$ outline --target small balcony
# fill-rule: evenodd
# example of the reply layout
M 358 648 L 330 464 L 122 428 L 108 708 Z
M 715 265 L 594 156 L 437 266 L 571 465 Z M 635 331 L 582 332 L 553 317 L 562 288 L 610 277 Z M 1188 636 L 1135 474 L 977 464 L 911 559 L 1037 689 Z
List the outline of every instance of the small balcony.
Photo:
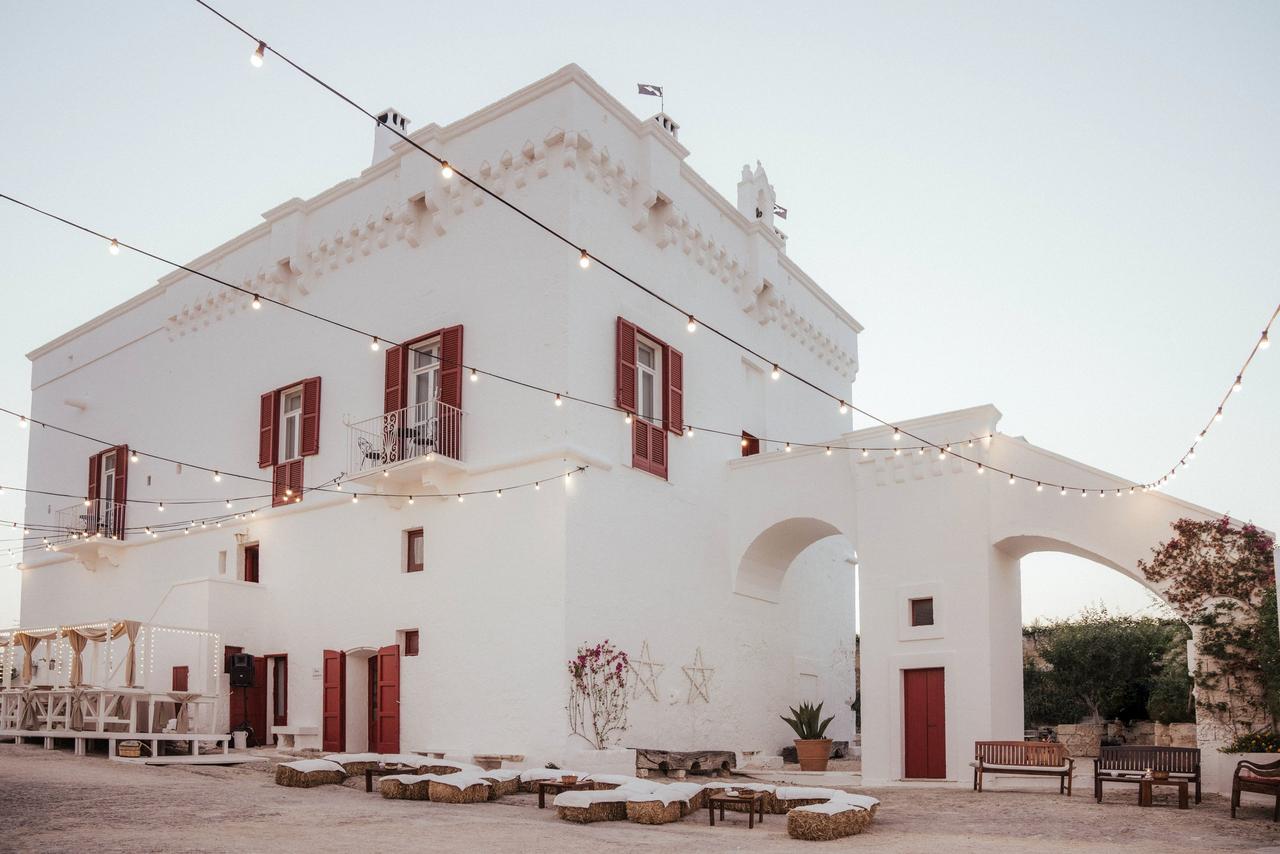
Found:
M 55 511 L 55 525 L 60 529 L 88 537 L 99 535 L 105 538 L 123 538 L 125 531 L 125 503 L 102 499 L 95 499 L 87 503 L 83 501 Z
M 461 464 L 461 437 L 465 412 L 458 408 L 435 400 L 349 423 L 349 454 L 347 474 L 350 479 L 417 461 L 432 462 L 439 460 Z

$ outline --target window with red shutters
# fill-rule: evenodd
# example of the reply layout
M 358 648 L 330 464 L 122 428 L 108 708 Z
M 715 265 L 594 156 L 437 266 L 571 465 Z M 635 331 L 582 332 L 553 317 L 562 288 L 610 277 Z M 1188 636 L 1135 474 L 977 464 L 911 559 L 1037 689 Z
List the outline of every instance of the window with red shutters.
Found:
M 616 406 L 637 417 L 631 419 L 632 466 L 665 479 L 668 475 L 668 433 L 680 435 L 684 428 L 683 354 L 623 318 L 618 316 L 616 323 L 615 354 Z M 643 371 L 646 390 L 657 384 L 653 373 L 659 369 L 660 362 L 661 388 L 652 389 L 652 397 L 642 389 L 640 375 Z
M 84 517 L 86 533 L 96 533 L 106 537 L 123 539 L 125 534 L 129 456 L 128 445 L 113 446 L 89 457 L 89 473 L 86 496 L 89 502 Z
M 311 377 L 262 394 L 260 398 L 259 460 L 260 468 L 272 467 L 272 507 L 300 502 L 304 491 L 304 457 L 318 454 L 320 434 L 321 377 Z M 301 412 L 292 408 L 282 433 L 280 409 L 282 392 L 295 396 L 301 388 Z M 296 438 L 296 451 L 286 450 L 282 453 L 280 445 L 291 436 Z M 283 459 L 288 453 L 296 453 L 293 458 Z
M 456 325 L 433 331 L 387 350 L 384 374 L 384 415 L 405 410 L 405 415 L 396 425 L 397 434 L 385 436 L 384 441 L 392 452 L 388 458 L 398 460 L 422 450 L 430 449 L 452 459 L 461 459 L 461 425 L 464 364 L 463 346 L 464 326 Z M 423 389 L 412 385 L 418 382 L 417 374 L 423 367 L 433 369 L 434 377 L 429 386 L 433 400 L 419 400 Z

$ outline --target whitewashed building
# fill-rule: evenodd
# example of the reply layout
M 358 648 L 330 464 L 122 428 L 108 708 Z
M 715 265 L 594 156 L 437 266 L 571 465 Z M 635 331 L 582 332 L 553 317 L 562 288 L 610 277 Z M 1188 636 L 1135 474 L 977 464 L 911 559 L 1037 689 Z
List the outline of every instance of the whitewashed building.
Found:
M 111 534 L 27 559 L 23 573 L 22 623 L 41 626 L 114 616 L 218 631 L 225 646 L 255 654 L 267 671 L 254 703 L 255 728 L 326 748 L 525 754 L 530 762 L 564 758 L 584 743 L 567 735 L 565 662 L 580 643 L 612 639 L 640 668 L 625 747 L 774 753 L 793 736 L 777 715 L 800 699 L 823 699 L 837 740 L 853 736 L 854 567 L 861 563 L 864 772 L 868 783 L 911 777 L 964 779 L 974 739 L 1022 735 L 1018 557 L 1037 549 L 1073 550 L 1128 572 L 1177 515 L 1208 514 L 1159 494 L 1049 505 L 1031 483 L 999 484 L 957 459 L 898 452 L 887 428 L 850 434 L 850 415 L 756 359 L 595 264 L 582 270 L 577 254 L 379 127 L 368 169 L 310 199 L 291 199 L 264 214 L 262 223 L 190 262 L 191 267 L 379 336 L 374 343 L 181 272 L 32 353 L 33 417 L 107 439 L 113 448 L 37 429 L 30 434 L 29 484 L 86 492 L 91 508 L 30 497 L 26 518 Z M 412 138 L 589 250 L 785 368 L 846 399 L 858 368 L 858 322 L 788 258 L 763 168 L 743 168 L 735 204 L 691 169 L 670 116 L 639 119 L 572 65 L 458 121 L 414 130 Z M 1053 481 L 1112 491 L 1129 483 L 995 433 L 999 412 L 982 406 L 901 425 L 938 444 L 978 440 L 970 455 Z M 219 468 L 220 478 L 144 456 L 131 463 L 130 447 Z M 176 520 L 223 518 L 274 502 L 251 516 L 148 536 Z M 484 373 L 492 372 L 563 393 L 563 402 Z M 167 499 L 165 510 L 118 499 Z M 341 477 L 343 490 L 308 491 Z M 393 109 L 383 121 L 409 127 Z

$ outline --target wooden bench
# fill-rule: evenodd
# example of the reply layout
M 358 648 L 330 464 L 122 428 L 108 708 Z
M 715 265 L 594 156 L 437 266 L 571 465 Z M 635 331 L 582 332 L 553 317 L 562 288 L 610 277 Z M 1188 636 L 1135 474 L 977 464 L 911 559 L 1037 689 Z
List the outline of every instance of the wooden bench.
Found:
M 1143 746 L 1102 746 L 1094 767 L 1095 799 L 1101 804 L 1103 783 L 1139 783 L 1145 776 L 1147 771 L 1168 772 L 1170 779 L 1186 781 L 1195 785 L 1195 803 L 1201 803 L 1201 775 L 1200 752 L 1199 748 Z
M 1072 777 L 1074 762 L 1066 753 L 1066 746 L 1060 743 L 1016 741 L 977 741 L 975 745 L 975 760 L 970 763 L 974 770 L 974 791 L 983 792 L 983 774 L 1005 774 L 1035 776 L 1058 777 L 1060 784 L 1059 791 L 1070 796 L 1072 792 Z
M 1242 791 L 1275 796 L 1275 806 L 1273 814 L 1273 821 L 1280 821 L 1280 760 L 1267 763 L 1259 763 L 1248 760 L 1240 760 L 1237 765 L 1233 774 L 1231 808 L 1231 816 L 1235 819 L 1237 809 L 1240 805 Z

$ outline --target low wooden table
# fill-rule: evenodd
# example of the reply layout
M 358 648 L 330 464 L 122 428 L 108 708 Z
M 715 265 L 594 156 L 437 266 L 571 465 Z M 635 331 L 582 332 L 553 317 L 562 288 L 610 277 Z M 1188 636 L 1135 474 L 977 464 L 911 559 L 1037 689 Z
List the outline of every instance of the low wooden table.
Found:
M 1160 779 L 1144 778 L 1139 781 L 1139 807 L 1152 807 L 1153 787 L 1160 786 L 1176 787 L 1178 791 L 1178 809 L 1189 809 L 1188 781 L 1184 779 Z
M 372 783 L 374 776 L 386 776 L 400 774 L 410 773 L 415 770 L 413 767 L 405 765 L 396 765 L 381 765 L 377 768 L 369 768 L 364 771 L 366 793 L 372 793 L 373 789 Z
M 545 809 L 545 797 L 548 792 L 558 794 L 565 791 L 594 789 L 594 784 L 590 781 L 580 779 L 571 784 L 560 780 L 538 781 L 538 809 Z
M 725 819 L 724 808 L 726 804 L 746 804 L 748 808 L 748 828 L 753 829 L 757 812 L 762 825 L 764 820 L 764 792 L 752 790 L 739 790 L 733 795 L 727 794 L 723 791 L 710 794 L 707 802 L 710 821 L 710 826 L 714 827 L 716 822 L 716 808 L 719 807 L 721 821 Z

